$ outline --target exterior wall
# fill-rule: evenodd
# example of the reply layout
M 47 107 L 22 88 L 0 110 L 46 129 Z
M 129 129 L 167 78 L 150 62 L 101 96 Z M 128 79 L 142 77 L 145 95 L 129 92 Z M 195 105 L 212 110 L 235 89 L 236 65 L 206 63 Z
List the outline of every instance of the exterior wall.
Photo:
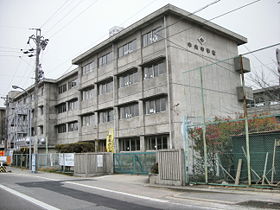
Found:
M 212 63 L 206 60 L 216 61 L 228 58 L 232 58 L 238 55 L 237 48 L 237 44 L 230 40 L 221 36 L 217 35 L 206 29 L 185 21 L 181 21 L 168 28 L 168 32 L 169 40 L 182 46 L 189 51 L 185 51 L 177 48 L 172 43 L 168 45 L 169 62 L 171 90 L 171 98 L 170 102 L 171 110 L 173 139 L 175 148 L 183 148 L 183 143 L 181 133 L 181 126 L 184 115 L 193 122 L 197 121 L 202 122 L 202 103 L 200 73 L 199 69 L 188 72 L 187 71 Z M 242 109 L 242 104 L 237 99 L 236 87 L 241 86 L 239 73 L 235 72 L 233 65 L 233 59 L 227 61 L 232 65 L 223 65 L 225 68 L 215 65 L 211 67 L 202 69 L 203 87 L 206 119 L 213 118 L 216 116 L 235 116 L 235 113 L 240 113 Z M 173 16 L 168 16 L 167 21 L 167 26 L 179 20 Z M 205 44 L 201 45 L 197 39 L 202 36 L 206 40 Z M 215 55 L 206 52 L 206 48 L 216 51 Z M 195 53 L 203 56 L 207 56 L 207 60 L 194 54 Z M 198 50 L 194 49 L 194 44 L 198 45 Z M 202 52 L 199 47 L 204 47 L 205 50 Z M 187 46 L 190 41 L 192 47 Z M 183 31 L 185 28 L 190 30 Z M 228 110 L 232 110 L 230 114 Z M 184 31 L 181 33 L 177 32 Z

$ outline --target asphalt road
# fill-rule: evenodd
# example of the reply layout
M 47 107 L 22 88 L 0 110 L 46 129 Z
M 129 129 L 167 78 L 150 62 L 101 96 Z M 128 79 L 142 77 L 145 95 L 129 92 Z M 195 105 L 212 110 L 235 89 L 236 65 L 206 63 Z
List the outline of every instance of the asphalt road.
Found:
M 168 200 L 149 197 L 141 195 L 124 192 L 115 189 L 105 188 L 99 185 L 90 184 L 90 186 L 85 183 L 89 182 L 94 183 L 94 180 L 72 178 L 61 180 L 54 180 L 36 176 L 9 174 L 0 174 L 0 209 L 79 209 L 116 209 L 129 210 L 133 209 L 137 210 L 144 209 L 149 209 L 153 210 L 158 209 L 206 209 L 201 207 L 189 204 L 187 205 L 180 203 L 169 202 Z

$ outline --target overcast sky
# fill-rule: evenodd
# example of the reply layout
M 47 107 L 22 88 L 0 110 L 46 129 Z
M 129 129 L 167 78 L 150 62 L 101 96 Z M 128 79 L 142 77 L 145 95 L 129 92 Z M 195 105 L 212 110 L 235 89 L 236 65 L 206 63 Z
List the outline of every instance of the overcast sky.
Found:
M 187 11 L 193 12 L 216 0 L 142 0 L 47 0 L 0 0 L 0 96 L 3 97 L 11 90 L 11 85 L 16 85 L 26 88 L 34 83 L 34 57 L 30 58 L 20 52 L 22 48 L 30 48 L 26 45 L 29 36 L 35 32 L 28 28 L 41 28 L 43 37 L 50 39 L 49 43 L 46 49 L 42 54 L 41 61 L 45 73 L 45 77 L 55 79 L 76 67 L 71 65 L 71 60 L 108 37 L 109 29 L 114 26 L 119 26 L 126 27 L 163 6 L 170 3 Z M 243 53 L 252 50 L 275 44 L 280 42 L 280 0 L 262 0 L 258 2 L 232 13 L 217 19 L 214 22 L 228 29 L 248 38 L 248 45 L 239 47 L 239 53 Z M 275 82 L 275 77 L 273 78 L 269 72 L 268 68 L 276 69 L 276 60 L 275 51 L 276 47 L 250 55 L 253 71 L 259 71 L 263 70 L 267 73 L 267 77 L 270 82 Z M 210 19 L 218 15 L 254 1 L 255 0 L 222 0 L 217 3 L 196 14 L 206 19 Z M 3 106 L 4 100 L 1 99 L 0 106 Z

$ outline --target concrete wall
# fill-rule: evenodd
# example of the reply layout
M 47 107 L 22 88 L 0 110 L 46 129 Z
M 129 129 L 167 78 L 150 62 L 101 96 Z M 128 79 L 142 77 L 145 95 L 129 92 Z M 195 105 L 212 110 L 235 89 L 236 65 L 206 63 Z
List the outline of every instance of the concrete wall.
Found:
M 149 176 L 149 180 L 151 184 L 175 185 L 177 185 L 181 186 L 185 185 L 185 164 L 184 153 L 182 149 L 180 150 L 166 150 L 158 151 L 157 154 L 158 171 L 158 175 L 153 174 Z
M 101 175 L 112 174 L 113 172 L 113 153 L 77 153 L 75 154 L 74 175 L 77 176 L 84 176 L 88 177 L 89 176 L 96 176 Z
M 181 127 L 183 116 L 187 116 L 188 119 L 194 122 L 202 122 L 202 98 L 200 73 L 199 69 L 194 69 L 217 61 L 215 60 L 222 60 L 228 58 L 232 58 L 238 55 L 237 44 L 231 40 L 218 35 L 206 29 L 189 22 L 183 21 L 176 23 L 178 20 L 176 17 L 168 16 L 167 21 L 167 25 L 174 23 L 174 25 L 168 28 L 168 35 L 173 43 L 168 42 L 168 49 L 169 71 L 171 87 L 170 99 L 170 106 L 172 121 L 172 137 L 175 148 L 183 148 L 183 143 L 181 133 Z M 223 63 L 202 68 L 202 72 L 204 97 L 206 119 L 213 118 L 216 116 L 222 117 L 230 116 L 234 117 L 236 113 L 240 113 L 242 109 L 242 104 L 237 99 L 237 94 L 236 87 L 241 86 L 239 73 L 235 72 L 233 65 L 233 58 Z M 203 45 L 198 40 L 202 36 L 206 41 Z M 179 49 L 174 43 L 177 43 L 187 50 Z M 198 45 L 198 50 L 194 49 L 194 45 Z M 213 49 L 216 55 L 211 54 Z M 205 50 L 209 48 L 210 54 Z M 191 48 L 187 45 L 191 43 Z M 204 51 L 199 48 L 203 47 Z

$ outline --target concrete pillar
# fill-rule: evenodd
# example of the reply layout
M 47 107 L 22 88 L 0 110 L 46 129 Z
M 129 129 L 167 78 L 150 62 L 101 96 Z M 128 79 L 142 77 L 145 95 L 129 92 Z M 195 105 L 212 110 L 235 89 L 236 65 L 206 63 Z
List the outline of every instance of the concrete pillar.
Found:
M 140 135 L 140 150 L 141 152 L 145 152 L 145 137 L 142 135 Z

